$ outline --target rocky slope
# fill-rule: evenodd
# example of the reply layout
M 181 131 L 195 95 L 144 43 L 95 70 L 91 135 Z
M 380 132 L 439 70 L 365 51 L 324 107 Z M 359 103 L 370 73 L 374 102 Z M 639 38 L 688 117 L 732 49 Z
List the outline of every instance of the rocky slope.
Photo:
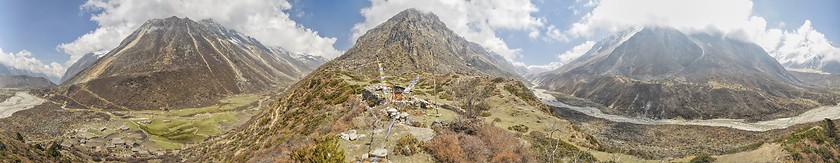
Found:
M 407 10 L 394 16 L 384 23 L 369 31 L 357 40 L 356 44 L 343 55 L 336 59 L 336 64 L 352 69 L 360 70 L 364 74 L 377 74 L 377 62 L 387 65 L 389 69 L 395 70 L 394 75 L 399 75 L 404 73 L 421 71 L 426 72 L 447 73 L 456 72 L 471 75 L 487 75 L 513 77 L 517 77 L 514 66 L 495 53 L 489 52 L 479 45 L 468 41 L 447 28 L 436 15 L 416 10 Z
M 543 74 L 535 80 L 540 87 L 568 94 L 600 104 L 605 113 L 636 117 L 659 118 L 685 118 L 690 119 L 705 118 L 767 119 L 797 114 L 820 105 L 835 105 L 838 99 L 837 94 L 799 86 L 800 81 L 783 68 L 780 64 L 756 44 L 726 38 L 710 34 L 686 34 L 671 28 L 663 27 L 646 27 L 623 31 L 608 37 L 597 43 L 586 54 L 572 62 L 557 69 Z
M 96 62 L 62 84 L 60 88 L 53 91 L 53 98 L 88 107 L 112 109 L 150 109 L 191 107 L 208 105 L 223 97 L 235 94 L 263 91 L 281 84 L 293 82 L 312 70 L 312 66 L 300 66 L 314 63 L 301 62 L 294 59 L 286 53 L 275 53 L 282 50 L 269 48 L 252 38 L 224 27 L 209 20 L 196 22 L 187 18 L 172 18 L 150 20 L 125 39 L 117 48 L 112 50 Z

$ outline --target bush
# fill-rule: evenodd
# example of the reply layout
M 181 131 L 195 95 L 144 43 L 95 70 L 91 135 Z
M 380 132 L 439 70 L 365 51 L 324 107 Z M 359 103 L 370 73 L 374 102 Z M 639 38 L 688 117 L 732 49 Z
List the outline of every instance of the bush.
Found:
M 428 128 L 428 126 L 422 122 L 420 121 L 413 121 L 415 122 L 411 122 L 411 126 L 415 127 Z
M 833 159 L 831 158 L 836 158 L 833 155 L 833 154 L 828 148 L 824 147 L 818 147 L 815 152 L 821 157 L 824 159 L 829 160 Z
M 826 118 L 823 122 L 823 127 L 825 130 L 829 142 L 834 143 L 840 143 L 840 136 L 838 136 L 836 127 L 831 119 Z
M 497 77 L 493 79 L 490 81 L 494 83 L 499 83 L 504 81 L 504 78 L 500 77 Z
M 439 162 L 530 162 L 534 157 L 530 150 L 527 148 L 517 139 L 515 134 L 507 130 L 490 125 L 484 124 L 480 119 L 459 119 L 452 122 L 448 127 L 449 130 L 436 130 L 440 134 L 432 140 L 426 148 Z
M 439 97 L 440 99 L 447 100 L 451 100 L 449 96 L 446 94 L 440 94 Z
M 21 134 L 16 132 L 16 139 L 22 142 L 25 142 L 24 138 Z
M 396 149 L 396 153 L 400 155 L 411 156 L 411 155 L 419 153 L 423 146 L 423 143 L 415 138 L 412 134 L 408 134 L 397 140 Z
M 465 162 L 464 157 L 464 152 L 461 146 L 457 136 L 453 134 L 448 134 L 446 135 L 440 135 L 432 139 L 426 147 L 430 154 L 434 157 L 441 162 Z
M 493 153 L 485 143 L 479 137 L 471 135 L 460 135 L 461 146 L 464 151 L 465 157 L 469 159 L 470 162 L 487 162 L 487 158 L 489 158 Z
M 562 162 L 563 159 L 588 160 L 592 161 L 596 161 L 597 159 L 589 153 L 581 150 L 565 141 L 552 138 L 546 136 L 546 134 L 538 131 L 535 131 L 530 134 L 533 150 L 534 148 L 538 156 L 537 159 L 541 162 Z
M 344 150 L 339 148 L 340 145 L 338 137 L 334 135 L 328 135 L 315 140 L 315 145 L 310 145 L 310 146 L 294 150 L 290 155 L 292 158 L 298 162 L 319 162 L 317 163 L 325 162 L 336 163 L 345 162 Z
M 482 117 L 488 117 L 492 115 L 490 112 L 481 112 L 480 115 Z
M 691 160 L 690 159 L 690 163 L 711 163 L 715 161 L 716 159 L 710 156 L 706 155 L 699 155 L 701 156 L 697 156 Z
M 516 125 L 508 127 L 509 130 L 511 130 L 524 133 L 527 132 L 528 132 L 529 128 L 527 126 L 520 124 L 518 125 Z
M 49 147 L 47 153 L 50 157 L 60 157 L 61 155 L 59 151 L 60 147 L 57 143 L 53 142 Z

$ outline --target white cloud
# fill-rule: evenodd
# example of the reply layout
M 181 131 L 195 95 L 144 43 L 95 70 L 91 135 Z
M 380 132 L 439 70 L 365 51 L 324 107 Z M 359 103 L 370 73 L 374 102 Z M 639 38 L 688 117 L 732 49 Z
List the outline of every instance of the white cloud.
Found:
M 591 41 L 587 41 L 583 43 L 574 47 L 563 53 L 557 55 L 557 61 L 542 65 L 531 65 L 526 67 L 533 72 L 536 71 L 548 71 L 556 69 L 564 65 L 569 63 L 583 55 L 587 53 L 592 47 L 597 42 Z
M 534 38 L 539 37 L 539 32 L 534 32 L 543 26 L 544 20 L 530 15 L 538 11 L 537 7 L 532 4 L 529 0 L 481 0 L 477 1 L 457 0 L 430 0 L 426 1 L 408 0 L 371 0 L 371 7 L 362 9 L 362 15 L 366 18 L 363 22 L 356 24 L 353 29 L 352 39 L 355 40 L 365 33 L 369 30 L 386 21 L 391 17 L 404 10 L 410 8 L 414 8 L 424 11 L 430 11 L 437 15 L 446 25 L 456 33 L 470 41 L 475 42 L 501 55 L 510 61 L 515 62 L 514 59 L 520 55 L 521 50 L 508 47 L 506 43 L 495 34 L 495 30 L 502 29 L 529 31 L 529 37 Z
M 592 11 L 583 16 L 579 22 L 573 24 L 565 33 L 569 37 L 585 37 L 592 36 L 597 30 L 604 30 L 612 32 L 631 26 L 647 25 L 660 26 L 670 26 L 685 30 L 690 30 L 707 29 L 711 28 L 725 31 L 737 30 L 746 25 L 751 16 L 752 6 L 752 1 L 748 0 L 709 0 L 705 1 L 685 0 L 641 0 L 637 1 L 615 0 L 603 0 L 599 2 L 590 1 L 584 6 L 595 6 Z
M 149 19 L 165 18 L 173 16 L 186 17 L 194 20 L 211 19 L 227 27 L 241 32 L 257 39 L 269 46 L 278 46 L 293 52 L 322 56 L 329 58 L 337 57 L 341 52 L 331 46 L 336 42 L 336 38 L 327 38 L 319 36 L 317 32 L 306 28 L 290 19 L 287 11 L 293 6 L 286 0 L 239 0 L 235 1 L 217 0 L 189 0 L 167 1 L 141 0 L 89 0 L 80 8 L 95 13 L 90 19 L 99 24 L 99 28 L 84 35 L 72 42 L 59 45 L 60 49 L 71 55 L 71 59 L 65 65 L 70 65 L 79 59 L 82 55 L 92 52 L 113 49 L 127 36 Z
M 583 55 L 587 52 L 594 46 L 595 42 L 593 41 L 587 41 L 577 46 L 576 46 L 569 50 L 557 56 L 560 60 L 559 60 L 562 64 L 566 64 Z
M 813 58 L 821 58 L 825 61 L 840 61 L 840 48 L 835 47 L 830 41 L 826 39 L 824 35 L 813 28 L 810 21 L 806 20 L 803 25 L 794 31 L 786 31 L 782 33 L 778 30 L 772 31 L 767 33 L 775 38 L 768 41 L 769 42 L 775 40 L 776 42 L 767 43 L 770 45 L 778 45 L 776 46 L 768 46 L 764 48 L 782 63 L 802 64 L 807 62 Z
M 15 53 L 4 53 L 0 48 L 0 65 L 3 65 L 17 69 L 31 72 L 37 74 L 43 74 L 49 77 L 61 77 L 64 72 L 64 68 L 61 64 L 54 62 L 49 64 L 45 64 L 41 61 L 33 57 L 31 52 L 25 50 Z
M 564 32 L 559 29 L 554 25 L 549 25 L 546 29 L 546 36 L 549 38 L 562 41 L 567 42 L 570 40 Z

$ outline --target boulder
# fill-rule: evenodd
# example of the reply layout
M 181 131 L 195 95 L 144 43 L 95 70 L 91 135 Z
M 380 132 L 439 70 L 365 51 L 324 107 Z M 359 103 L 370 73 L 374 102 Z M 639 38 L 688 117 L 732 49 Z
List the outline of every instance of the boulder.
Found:
M 388 115 L 390 116 L 394 116 L 400 113 L 399 112 L 397 109 L 393 108 L 389 108 L 387 111 Z
M 371 152 L 370 155 L 372 157 L 378 157 L 383 158 L 387 157 L 388 153 L 388 150 L 386 149 L 380 148 L 378 149 L 377 149 Z

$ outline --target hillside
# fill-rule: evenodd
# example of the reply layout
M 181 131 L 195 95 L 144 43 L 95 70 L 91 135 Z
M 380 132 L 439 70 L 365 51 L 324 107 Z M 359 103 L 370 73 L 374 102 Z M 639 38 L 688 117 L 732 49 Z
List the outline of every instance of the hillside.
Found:
M 157 109 L 207 106 L 224 97 L 237 94 L 258 92 L 283 84 L 294 82 L 310 71 L 320 62 L 306 63 L 295 59 L 287 53 L 279 53 L 282 49 L 266 47 L 255 39 L 226 28 L 209 20 L 196 22 L 187 18 L 172 18 L 150 20 L 125 39 L 117 48 L 112 50 L 96 62 L 65 82 L 57 89 L 53 90 L 53 99 L 69 102 L 73 106 L 81 106 L 108 109 Z
M 800 86 L 800 81 L 786 70 L 756 44 L 704 33 L 686 34 L 671 28 L 663 27 L 645 27 L 620 32 L 604 39 L 597 43 L 585 54 L 571 63 L 549 72 L 543 74 L 535 80 L 540 87 L 583 98 L 602 105 L 601 110 L 610 114 L 661 119 L 683 118 L 688 119 L 729 118 L 754 120 L 775 118 L 798 114 L 817 106 L 837 104 L 838 96 L 829 92 Z

